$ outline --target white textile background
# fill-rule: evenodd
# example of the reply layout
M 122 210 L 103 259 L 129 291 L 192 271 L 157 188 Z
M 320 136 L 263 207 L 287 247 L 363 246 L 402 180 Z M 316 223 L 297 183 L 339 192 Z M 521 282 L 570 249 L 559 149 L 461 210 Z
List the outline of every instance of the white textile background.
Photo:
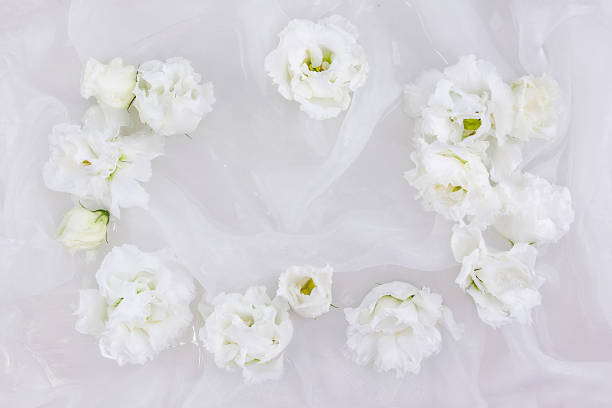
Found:
M 0 0 L 0 407 L 487 407 L 612 407 L 612 247 L 612 1 L 502 0 L 256 1 Z M 291 264 L 330 264 L 335 268 L 334 305 L 354 306 L 375 283 L 398 279 L 429 286 L 443 297 L 467 331 L 458 343 L 445 336 L 442 352 L 424 362 L 421 374 L 400 379 L 352 364 L 341 355 L 346 325 L 340 308 L 316 320 L 294 317 L 295 338 L 287 350 L 284 376 L 280 381 L 254 386 L 244 385 L 238 373 L 225 372 L 186 334 L 183 344 L 165 352 L 148 365 L 122 367 L 100 356 L 95 339 L 75 332 L 73 311 L 80 288 L 89 287 L 107 245 L 92 263 L 68 254 L 54 238 L 57 223 L 72 204 L 68 195 L 46 190 L 40 173 L 48 155 L 48 132 L 55 123 L 79 119 L 89 103 L 79 96 L 79 79 L 87 57 L 106 60 L 119 55 L 132 64 L 179 55 L 190 59 L 205 79 L 214 83 L 217 103 L 190 139 L 179 136 L 167 139 L 166 154 L 153 162 L 149 209 L 125 209 L 110 236 L 110 245 L 132 243 L 148 251 L 168 246 L 178 253 L 210 295 L 263 283 L 273 294 L 278 274 Z M 563 129 L 555 143 L 530 145 L 524 168 L 570 188 L 577 217 L 568 236 L 540 251 L 537 266 L 547 280 L 542 289 L 543 304 L 535 310 L 533 327 L 512 325 L 494 331 L 479 320 L 472 301 L 453 282 L 458 270 L 449 250 L 450 223 L 422 209 L 402 173 L 410 167 L 412 125 L 401 109 L 401 87 L 426 68 L 441 68 L 469 52 L 494 63 L 505 79 L 547 71 L 559 81 L 566 95 Z M 357 26 L 372 69 L 367 82 L 356 94 L 349 111 L 330 121 L 313 121 L 278 94 L 262 67 L 265 55 L 277 45 L 277 33 L 293 18 L 319 19 L 334 13 L 344 15 Z

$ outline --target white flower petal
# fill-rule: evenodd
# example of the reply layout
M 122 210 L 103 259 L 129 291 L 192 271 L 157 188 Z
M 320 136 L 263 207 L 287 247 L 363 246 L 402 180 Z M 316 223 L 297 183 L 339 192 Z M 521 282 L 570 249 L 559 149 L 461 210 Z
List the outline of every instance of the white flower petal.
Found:
M 84 114 L 83 125 L 61 124 L 54 127 L 50 136 L 50 158 L 44 167 L 43 174 L 46 186 L 53 190 L 71 193 L 80 199 L 86 207 L 110 209 L 113 215 L 120 217 L 120 207 L 146 206 L 148 197 L 138 182 L 147 182 L 151 175 L 150 160 L 162 154 L 163 148 L 163 138 L 145 129 L 130 129 L 131 124 L 129 113 L 119 110 L 93 106 Z
M 122 109 L 128 107 L 134 97 L 133 89 L 136 83 L 136 68 L 131 65 L 124 66 L 121 58 L 116 58 L 110 61 L 108 65 L 103 64 L 92 58 L 87 61 L 81 85 L 81 95 L 85 98 L 95 97 L 99 103 L 114 108 Z
M 421 75 L 415 83 L 407 85 L 404 92 L 406 113 L 415 118 L 415 130 L 418 137 L 423 137 L 428 144 L 437 141 L 470 148 L 475 153 L 483 153 L 491 141 L 503 145 L 512 129 L 514 96 L 509 85 L 505 83 L 497 73 L 494 66 L 484 60 L 477 60 L 472 54 L 461 58 L 457 64 L 447 67 L 444 71 L 430 70 Z
M 105 326 L 105 321 L 107 317 L 106 311 L 107 305 L 104 299 L 97 290 L 91 289 L 87 290 L 80 290 L 80 296 L 79 305 L 74 314 L 79 316 L 75 326 L 76 330 L 81 333 L 99 336 L 103 333 Z
M 514 245 L 509 251 L 493 252 L 489 251 L 485 243 L 480 230 L 472 226 L 457 226 L 454 230 L 452 240 L 453 250 L 457 258 L 462 264 L 461 270 L 455 282 L 474 299 L 480 318 L 486 323 L 494 327 L 498 327 L 516 320 L 522 323 L 531 323 L 531 309 L 540 304 L 541 299 L 538 289 L 544 281 L 535 271 L 535 261 L 538 250 L 532 245 L 521 243 Z M 469 248 L 474 249 L 466 255 Z
M 522 141 L 526 141 L 532 138 L 538 138 L 546 140 L 550 140 L 556 135 L 561 101 L 561 90 L 557 82 L 546 73 L 539 77 L 529 76 L 524 76 L 518 79 L 513 83 L 512 87 L 515 98 L 514 110 L 515 112 L 514 125 L 512 131 L 512 136 Z
M 507 180 L 499 184 L 496 188 L 504 205 L 501 213 L 495 220 L 494 227 L 501 235 L 514 242 L 534 243 L 539 244 L 557 242 L 569 229 L 574 217 L 571 200 L 571 195 L 566 187 L 554 185 L 544 179 L 528 173 L 524 173 L 514 180 Z
M 265 70 L 277 86 L 280 94 L 288 100 L 296 100 L 300 105 L 300 109 L 313 118 L 319 120 L 335 117 L 342 111 L 346 110 L 350 104 L 351 98 L 350 94 L 365 83 L 369 68 L 363 49 L 357 42 L 357 29 L 343 17 L 335 15 L 317 22 L 306 20 L 291 20 L 279 35 L 280 39 L 278 47 L 267 56 L 264 63 Z
M 411 157 L 417 168 L 406 173 L 406 179 L 419 191 L 418 196 L 422 198 L 426 209 L 435 211 L 450 220 L 459 221 L 468 218 L 475 222 L 489 223 L 498 212 L 501 205 L 489 179 L 489 173 L 479 157 L 461 146 L 452 146 L 437 142 L 430 144 L 421 142 Z
M 116 360 L 121 365 L 127 363 L 142 364 L 152 359 L 160 352 L 175 344 L 186 327 L 190 324 L 192 317 L 190 305 L 195 296 L 195 288 L 191 278 L 179 263 L 169 256 L 165 250 L 155 253 L 145 253 L 130 244 L 115 248 L 105 257 L 96 275 L 96 280 L 99 286 L 99 290 L 85 290 L 81 292 L 81 304 L 75 313 L 80 316 L 77 325 L 77 330 L 98 336 L 100 349 L 103 356 Z
M 422 360 L 440 351 L 442 338 L 436 325 L 443 324 L 450 328 L 452 335 L 457 337 L 461 335 L 462 327 L 456 324 L 449 309 L 442 305 L 442 299 L 440 295 L 433 293 L 427 288 L 419 289 L 407 283 L 396 281 L 374 287 L 363 299 L 359 307 L 343 309 L 348 323 L 346 351 L 347 357 L 360 365 L 373 364 L 378 371 L 394 370 L 399 377 L 409 372 L 419 373 Z
M 196 73 L 189 61 L 181 57 L 169 58 L 164 62 L 156 60 L 145 62 L 139 67 L 136 86 L 134 90 L 135 98 L 134 105 L 137 109 L 141 120 L 152 128 L 155 132 L 167 136 L 177 134 L 189 134 L 195 130 L 205 113 L 211 112 L 215 101 L 212 83 L 201 83 L 201 75 Z
M 206 307 L 205 326 L 200 330 L 199 335 L 207 350 L 214 355 L 215 365 L 230 370 L 240 368 L 246 382 L 255 383 L 277 378 L 282 374 L 283 361 L 283 352 L 291 340 L 293 333 L 293 327 L 289 316 L 287 303 L 276 298 L 272 301 L 266 293 L 265 287 L 258 286 L 248 288 L 244 295 L 235 293 L 217 295 L 212 301 L 212 313 Z
M 329 311 L 330 305 L 332 301 L 331 292 L 333 269 L 329 266 L 322 268 L 318 268 L 310 266 L 292 266 L 280 275 L 277 295 L 286 299 L 293 310 L 295 312 L 301 316 L 309 318 L 315 318 Z

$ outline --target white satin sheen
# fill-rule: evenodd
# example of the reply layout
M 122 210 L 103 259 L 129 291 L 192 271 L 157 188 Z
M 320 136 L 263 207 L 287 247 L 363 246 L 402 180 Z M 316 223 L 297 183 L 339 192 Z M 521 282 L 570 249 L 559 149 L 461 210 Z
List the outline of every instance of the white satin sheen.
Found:
M 612 94 L 611 67 L 612 9 L 606 0 L 323 1 L 106 1 L 3 0 L 0 4 L 0 325 L 0 406 L 14 407 L 288 407 L 507 407 L 608 406 L 612 400 L 612 330 L 612 255 L 609 238 L 612 232 Z M 326 265 L 334 267 L 333 304 L 353 308 L 376 283 L 400 280 L 428 287 L 440 294 L 466 332 L 460 341 L 445 341 L 440 353 L 423 361 L 421 372 L 401 379 L 354 364 L 342 355 L 346 326 L 341 309 L 335 309 L 316 319 L 294 318 L 293 340 L 284 353 L 284 373 L 279 381 L 245 386 L 239 375 L 217 368 L 211 355 L 192 341 L 201 321 L 177 345 L 143 366 L 121 366 L 99 355 L 95 338 L 76 333 L 74 312 L 80 289 L 94 286 L 94 274 L 110 246 L 103 244 L 95 261 L 87 263 L 82 255 L 71 256 L 54 237 L 61 216 L 73 206 L 67 194 L 50 191 L 43 185 L 42 168 L 49 155 L 48 134 L 55 123 L 79 120 L 91 102 L 79 96 L 79 82 L 88 57 L 107 62 L 117 56 L 133 66 L 148 60 L 183 56 L 214 85 L 216 103 L 189 138 L 178 136 L 166 140 L 165 155 L 152 161 L 152 178 L 146 185 L 148 209 L 126 207 L 109 227 L 110 245 L 133 244 L 147 252 L 170 246 L 210 294 L 242 292 L 251 285 L 265 285 L 273 294 L 279 274 L 291 265 Z M 494 330 L 480 321 L 470 298 L 453 282 L 459 271 L 448 244 L 452 225 L 414 200 L 416 190 L 402 179 L 411 164 L 413 124 L 401 108 L 401 88 L 429 68 L 443 69 L 468 53 L 492 62 L 504 80 L 547 72 L 564 91 L 558 137 L 550 142 L 532 141 L 524 152 L 524 170 L 570 189 L 576 218 L 569 232 L 556 243 L 541 247 L 535 266 L 546 280 L 540 289 L 543 303 L 533 310 L 533 326 L 510 325 Z M 294 18 L 318 20 L 333 14 L 344 16 L 355 25 L 371 68 L 366 83 L 354 93 L 349 109 L 334 119 L 315 122 L 279 94 L 264 71 L 264 58 L 278 43 L 277 34 Z

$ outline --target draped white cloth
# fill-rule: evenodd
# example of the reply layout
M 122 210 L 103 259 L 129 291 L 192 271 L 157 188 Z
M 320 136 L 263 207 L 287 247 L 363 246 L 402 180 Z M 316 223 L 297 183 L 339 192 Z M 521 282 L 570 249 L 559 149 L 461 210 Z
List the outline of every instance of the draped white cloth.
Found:
M 596 407 L 612 405 L 612 247 L 609 240 L 612 233 L 612 1 L 566 0 L 256 1 L 2 0 L 0 12 L 0 407 L 486 407 Z M 193 337 L 202 322 L 198 319 L 182 343 L 146 365 L 122 367 L 100 356 L 95 339 L 75 332 L 73 311 L 81 288 L 93 287 L 93 276 L 108 245 L 93 262 L 69 254 L 55 239 L 55 227 L 72 204 L 68 195 L 47 190 L 40 174 L 49 154 L 47 134 L 55 123 L 79 119 L 90 103 L 79 96 L 79 82 L 84 63 L 90 56 L 105 61 L 118 55 L 131 64 L 180 55 L 190 59 L 206 81 L 213 81 L 217 102 L 192 136 L 167 138 L 166 155 L 153 161 L 149 208 L 124 210 L 109 236 L 111 246 L 129 242 L 148 252 L 168 246 L 180 255 L 209 295 L 264 283 L 272 294 L 279 274 L 291 264 L 333 265 L 335 306 L 355 306 L 374 284 L 399 279 L 437 291 L 467 330 L 458 343 L 446 335 L 441 353 L 423 362 L 422 373 L 400 379 L 355 365 L 341 355 L 347 322 L 338 308 L 313 321 L 294 316 L 294 340 L 286 351 L 285 373 L 280 381 L 254 386 L 243 384 L 240 374 L 221 371 Z M 536 266 L 547 279 L 541 290 L 544 303 L 534 311 L 534 326 L 511 325 L 494 331 L 479 320 L 472 300 L 453 283 L 460 266 L 453 260 L 449 243 L 451 224 L 422 208 L 402 173 L 410 168 L 412 126 L 401 108 L 401 89 L 423 70 L 455 63 L 460 56 L 472 53 L 495 64 L 506 80 L 546 71 L 556 78 L 566 94 L 560 136 L 552 143 L 530 143 L 523 168 L 570 188 L 577 217 L 570 232 L 560 242 L 541 249 Z M 293 18 L 317 19 L 332 14 L 342 14 L 356 25 L 372 69 L 365 85 L 357 91 L 350 109 L 336 119 L 315 122 L 279 94 L 263 69 L 264 56 L 277 45 L 279 31 Z

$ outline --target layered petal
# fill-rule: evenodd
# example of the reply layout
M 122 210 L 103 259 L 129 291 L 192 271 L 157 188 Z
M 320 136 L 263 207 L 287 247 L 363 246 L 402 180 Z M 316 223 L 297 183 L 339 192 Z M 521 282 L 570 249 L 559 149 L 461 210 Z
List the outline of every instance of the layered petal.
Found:
M 332 298 L 331 290 L 333 269 L 328 265 L 323 268 L 318 268 L 310 266 L 292 266 L 280 275 L 277 296 L 281 296 L 287 300 L 293 311 L 301 316 L 309 318 L 315 318 L 329 311 Z
M 365 82 L 369 68 L 363 48 L 357 42 L 357 29 L 343 17 L 335 15 L 317 22 L 306 20 L 292 20 L 279 35 L 280 39 L 278 47 L 265 58 L 265 68 L 283 97 L 289 100 L 296 100 L 300 105 L 300 109 L 315 119 L 325 119 L 335 117 L 342 111 L 346 110 L 350 104 L 351 94 Z
M 396 281 L 377 286 L 368 293 L 357 308 L 348 308 L 343 311 L 348 322 L 346 352 L 347 357 L 360 365 L 373 364 L 378 371 L 395 371 L 397 376 L 402 376 L 409 372 L 418 373 L 423 359 L 439 352 L 442 344 L 442 337 L 437 325 L 442 324 L 449 328 L 453 337 L 460 338 L 463 328 L 456 324 L 449 309 L 442 305 L 442 297 L 426 288 L 419 289 L 408 283 Z
M 175 344 L 192 319 L 190 304 L 195 296 L 195 287 L 192 279 L 182 265 L 175 260 L 166 250 L 153 253 L 145 253 L 130 244 L 115 248 L 106 256 L 96 274 L 98 289 L 82 290 L 80 305 L 75 313 L 79 316 L 77 331 L 98 336 L 101 355 L 116 360 L 120 366 L 127 363 L 142 364 L 152 359 L 160 352 Z
M 215 365 L 229 370 L 241 369 L 245 382 L 256 383 L 278 378 L 282 374 L 283 364 L 283 352 L 291 340 L 293 333 L 293 326 L 289 317 L 287 302 L 280 298 L 270 299 L 264 286 L 249 287 L 244 294 L 234 293 L 221 293 L 214 298 L 208 310 L 204 327 L 200 330 L 199 335 L 207 350 L 214 355 Z

